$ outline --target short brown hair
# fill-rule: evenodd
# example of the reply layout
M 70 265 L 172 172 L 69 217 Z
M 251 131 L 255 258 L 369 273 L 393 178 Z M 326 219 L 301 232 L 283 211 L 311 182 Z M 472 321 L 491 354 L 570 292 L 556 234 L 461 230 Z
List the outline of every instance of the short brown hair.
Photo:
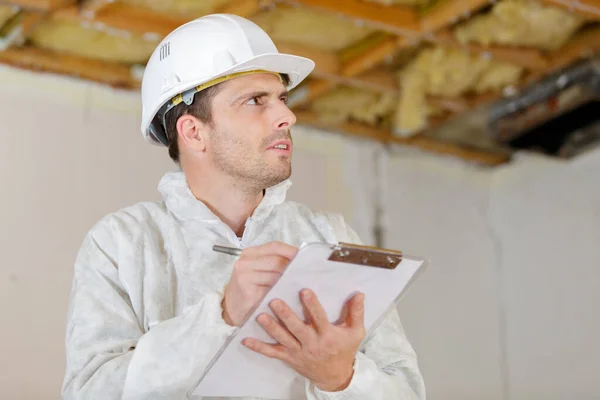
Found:
M 188 105 L 184 102 L 180 103 L 167 113 L 165 117 L 165 127 L 167 139 L 169 144 L 168 149 L 169 155 L 175 163 L 179 163 L 180 159 L 180 155 L 178 141 L 177 122 L 179 118 L 185 115 L 191 115 L 197 118 L 202 122 L 212 124 L 212 115 L 211 110 L 212 104 L 212 100 L 218 92 L 220 84 L 210 87 L 195 94 L 192 104 Z
M 219 83 L 195 94 L 192 104 L 188 105 L 184 102 L 180 103 L 168 112 L 165 117 L 165 127 L 167 139 L 169 144 L 168 149 L 169 155 L 174 162 L 179 164 L 180 156 L 178 141 L 177 122 L 179 118 L 185 115 L 190 115 L 195 117 L 204 123 L 212 124 L 212 99 L 218 94 L 221 83 Z M 290 80 L 288 74 L 281 74 L 284 86 L 288 87 Z

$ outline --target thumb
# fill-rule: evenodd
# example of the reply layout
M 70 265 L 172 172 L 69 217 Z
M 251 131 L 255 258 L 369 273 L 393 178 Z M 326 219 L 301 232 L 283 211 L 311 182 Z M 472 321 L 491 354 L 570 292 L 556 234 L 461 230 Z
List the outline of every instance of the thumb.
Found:
M 347 313 L 346 322 L 347 326 L 353 329 L 358 328 L 364 328 L 364 293 L 358 293 L 349 301 Z

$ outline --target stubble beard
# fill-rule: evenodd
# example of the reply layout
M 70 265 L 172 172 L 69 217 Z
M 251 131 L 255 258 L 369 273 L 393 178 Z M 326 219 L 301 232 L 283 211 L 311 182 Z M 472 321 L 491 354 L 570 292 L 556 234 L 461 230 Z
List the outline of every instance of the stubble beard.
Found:
M 276 140 L 292 139 L 289 131 L 281 131 L 268 136 L 259 145 L 257 149 L 250 149 L 248 144 L 225 133 L 213 131 L 211 137 L 214 163 L 218 170 L 233 178 L 234 185 L 246 195 L 251 196 L 273 186 L 277 185 L 290 177 L 292 171 L 291 156 L 279 156 L 279 162 L 275 164 L 267 162 L 264 156 L 265 149 Z

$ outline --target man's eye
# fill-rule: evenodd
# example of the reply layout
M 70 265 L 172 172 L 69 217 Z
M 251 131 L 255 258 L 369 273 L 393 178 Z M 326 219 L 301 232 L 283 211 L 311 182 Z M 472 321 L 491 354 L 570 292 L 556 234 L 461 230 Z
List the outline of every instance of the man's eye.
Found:
M 288 104 L 288 97 L 286 96 L 282 97 L 280 99 L 284 104 Z
M 259 105 L 260 103 L 260 98 L 258 97 L 252 97 L 247 103 L 247 104 L 254 105 Z

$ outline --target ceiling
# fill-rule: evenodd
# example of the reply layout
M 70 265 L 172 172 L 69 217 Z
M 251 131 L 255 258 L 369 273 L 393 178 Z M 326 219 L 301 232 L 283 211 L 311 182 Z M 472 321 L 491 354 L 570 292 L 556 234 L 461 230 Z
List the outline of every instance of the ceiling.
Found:
M 449 154 L 484 165 L 499 165 L 511 159 L 506 149 L 482 148 L 468 142 L 455 142 L 429 135 L 430 131 L 481 105 L 498 100 L 580 60 L 600 52 L 600 0 L 502 0 L 495 2 L 476 0 L 298 0 L 292 1 L 246 0 L 0 0 L 0 62 L 23 68 L 69 75 L 127 89 L 138 90 L 144 65 L 155 47 L 165 35 L 184 22 L 214 12 L 229 12 L 252 19 L 270 34 L 280 51 L 309 57 L 316 61 L 316 69 L 309 79 L 291 94 L 291 103 L 301 123 L 390 143 L 402 143 L 436 153 Z

